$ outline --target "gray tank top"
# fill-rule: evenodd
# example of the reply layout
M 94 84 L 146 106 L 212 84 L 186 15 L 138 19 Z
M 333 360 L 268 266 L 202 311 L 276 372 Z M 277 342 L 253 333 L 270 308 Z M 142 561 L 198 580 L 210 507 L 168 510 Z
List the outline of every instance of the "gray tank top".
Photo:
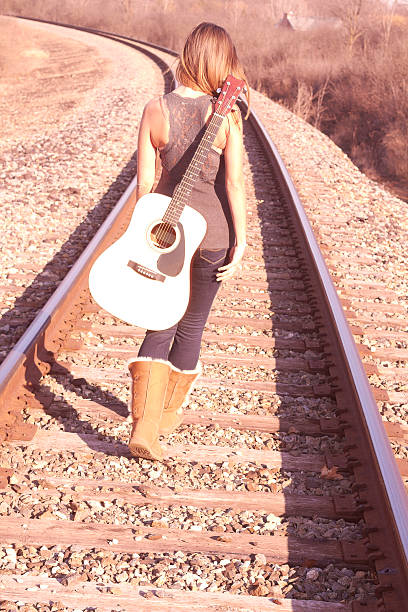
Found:
M 170 196 L 181 179 L 188 166 L 205 130 L 205 120 L 211 100 L 211 96 L 205 95 L 195 98 L 186 98 L 172 92 L 162 97 L 163 104 L 168 112 L 169 126 L 169 141 L 160 151 L 162 166 L 162 175 L 155 191 Z M 212 148 L 193 188 L 189 205 L 203 215 L 207 223 L 207 232 L 200 246 L 207 249 L 227 248 L 235 244 L 235 237 L 232 220 L 225 187 L 225 168 L 224 157 Z

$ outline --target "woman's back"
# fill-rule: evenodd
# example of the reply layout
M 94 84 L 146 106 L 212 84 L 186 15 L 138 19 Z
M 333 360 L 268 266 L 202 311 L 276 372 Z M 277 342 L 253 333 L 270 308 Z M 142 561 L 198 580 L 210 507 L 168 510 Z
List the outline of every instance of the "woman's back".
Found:
M 169 124 L 168 137 L 168 143 L 159 151 L 163 167 L 176 181 L 180 181 L 200 142 L 205 130 L 205 126 L 212 99 L 208 94 L 193 98 L 179 95 L 175 92 L 171 92 L 160 99 L 163 113 Z M 214 183 L 220 163 L 220 154 L 212 148 L 210 154 L 203 167 L 204 171 L 198 179 Z
M 206 122 L 211 111 L 211 95 L 202 95 L 195 97 L 182 96 L 175 92 L 171 92 L 160 99 L 161 111 L 168 125 L 167 130 L 167 143 L 159 149 L 162 163 L 162 176 L 155 191 L 172 197 L 175 188 L 182 178 L 203 136 L 206 126 Z M 232 220 L 225 185 L 225 170 L 224 157 L 215 149 L 211 148 L 192 191 L 189 204 L 204 216 L 207 222 L 207 232 L 202 244 L 203 248 L 218 248 L 232 246 L 234 239 Z
M 174 431 L 182 422 L 182 405 L 200 371 L 198 361 L 203 330 L 221 281 L 231 278 L 240 264 L 246 245 L 246 214 L 243 169 L 243 151 L 242 124 L 239 112 L 231 112 L 219 130 L 212 149 L 192 190 L 189 204 L 203 215 L 207 221 L 207 234 L 193 256 L 189 270 L 191 285 L 190 298 L 185 313 L 178 323 L 166 330 L 147 330 L 137 357 L 128 367 L 132 378 L 132 399 L 131 406 L 133 422 L 129 447 L 133 455 L 161 460 L 164 455 L 157 436 Z M 230 35 L 217 24 L 203 23 L 196 26 L 187 39 L 177 65 L 176 76 L 180 85 L 175 92 L 149 102 L 144 109 L 138 140 L 138 178 L 136 196 L 137 200 L 152 191 L 155 182 L 157 154 L 159 149 L 162 160 L 162 175 L 156 190 L 171 197 L 192 158 L 211 112 L 211 98 L 229 75 L 247 82 Z M 161 258 L 160 252 L 155 252 L 152 260 Z M 161 281 L 166 282 L 165 274 L 161 273 Z

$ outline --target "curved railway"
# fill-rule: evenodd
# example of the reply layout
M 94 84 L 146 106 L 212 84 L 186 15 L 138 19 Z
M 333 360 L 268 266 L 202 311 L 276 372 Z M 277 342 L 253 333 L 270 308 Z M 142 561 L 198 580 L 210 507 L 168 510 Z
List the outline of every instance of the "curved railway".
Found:
M 210 609 L 225 610 L 402 611 L 401 602 L 408 601 L 407 559 L 408 543 L 408 510 L 403 484 L 339 299 L 292 183 L 267 133 L 253 114 L 245 126 L 246 168 L 249 209 L 249 248 L 241 276 L 222 287 L 205 331 L 202 359 L 205 372 L 192 396 L 184 425 L 166 443 L 167 454 L 163 465 L 131 458 L 126 445 L 129 427 L 126 404 L 129 383 L 123 365 L 135 352 L 144 332 L 116 321 L 91 301 L 86 282 L 92 261 L 125 229 L 134 205 L 134 180 L 77 262 L 0 367 L 0 416 L 4 429 L 1 512 L 0 595 L 5 601 L 49 605 L 48 609 L 147 610 Z M 167 51 L 141 42 L 109 35 L 146 53 L 164 69 Z

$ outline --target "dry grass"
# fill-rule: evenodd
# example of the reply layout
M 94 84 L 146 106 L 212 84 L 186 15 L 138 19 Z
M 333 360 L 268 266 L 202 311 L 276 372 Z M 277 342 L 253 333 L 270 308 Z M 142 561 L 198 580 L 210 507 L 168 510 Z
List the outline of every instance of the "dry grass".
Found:
M 337 29 L 323 27 L 309 32 L 289 31 L 272 27 L 281 9 L 293 8 L 294 4 L 279 0 L 214 0 L 192 2 L 187 12 L 183 0 L 58 0 L 37 0 L 35 4 L 27 0 L 0 0 L 0 11 L 96 27 L 148 40 L 179 50 L 190 29 L 202 20 L 211 20 L 225 26 L 232 34 L 252 85 L 273 99 L 282 103 L 327 134 L 368 174 L 388 181 L 403 182 L 408 173 L 408 16 L 387 14 L 383 3 L 372 0 L 363 0 L 363 10 L 348 30 L 347 20 L 358 0 L 331 0 L 326 4 L 326 16 L 344 16 L 345 27 Z M 298 0 L 299 14 L 316 14 L 316 1 Z M 359 35 L 349 43 L 357 30 Z

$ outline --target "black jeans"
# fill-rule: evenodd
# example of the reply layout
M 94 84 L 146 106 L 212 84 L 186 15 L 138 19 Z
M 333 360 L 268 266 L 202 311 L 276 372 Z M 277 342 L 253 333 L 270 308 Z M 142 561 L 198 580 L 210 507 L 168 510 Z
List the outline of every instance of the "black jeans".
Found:
M 174 366 L 182 370 L 195 370 L 198 361 L 203 330 L 220 284 L 216 279 L 217 269 L 228 261 L 228 249 L 209 249 L 199 248 L 193 257 L 191 272 L 191 293 L 189 303 L 186 312 L 179 322 L 170 328 L 158 331 L 147 330 L 144 340 L 140 348 L 138 356 L 148 357 L 170 361 Z

